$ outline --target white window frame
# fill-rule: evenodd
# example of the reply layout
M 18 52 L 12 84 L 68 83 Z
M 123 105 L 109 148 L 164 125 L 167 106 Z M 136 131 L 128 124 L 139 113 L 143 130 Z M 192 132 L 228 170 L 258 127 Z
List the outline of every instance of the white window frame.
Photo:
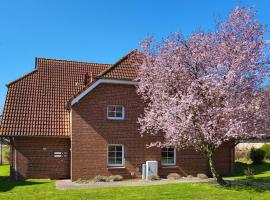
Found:
M 174 150 L 174 162 L 172 163 L 166 163 L 162 162 L 162 150 L 163 148 L 161 150 L 161 165 L 164 166 L 175 166 L 176 164 L 176 148 L 174 147 L 163 147 L 165 148 L 173 148 Z
M 107 166 L 110 167 L 125 167 L 125 163 L 124 150 L 124 145 L 122 144 L 108 144 L 107 149 Z M 109 147 L 111 146 L 121 146 L 122 148 L 122 163 L 120 164 L 110 164 L 109 161 Z
M 125 118 L 125 107 L 122 105 L 107 105 L 107 119 L 112 120 L 124 120 Z M 122 107 L 122 117 L 109 117 L 109 107 Z

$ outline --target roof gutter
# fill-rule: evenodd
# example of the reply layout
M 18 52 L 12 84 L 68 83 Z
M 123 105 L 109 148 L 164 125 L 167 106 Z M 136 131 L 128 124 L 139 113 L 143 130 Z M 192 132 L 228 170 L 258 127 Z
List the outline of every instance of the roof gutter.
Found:
M 69 105 L 72 106 L 77 103 L 86 95 L 99 85 L 100 84 L 104 84 L 102 83 L 108 84 L 112 84 L 129 85 L 136 85 L 137 83 L 136 81 L 126 80 L 107 79 L 98 79 L 95 83 L 85 90 L 80 94 L 72 100 L 70 101 Z

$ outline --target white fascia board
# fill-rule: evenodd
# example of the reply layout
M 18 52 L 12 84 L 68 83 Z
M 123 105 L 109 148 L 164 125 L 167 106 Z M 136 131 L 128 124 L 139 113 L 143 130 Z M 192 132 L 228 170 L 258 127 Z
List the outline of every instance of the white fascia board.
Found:
M 110 79 L 100 79 L 98 80 L 92 85 L 88 88 L 75 98 L 71 101 L 70 105 L 72 106 L 77 103 L 86 95 L 90 92 L 96 87 L 100 84 L 105 83 L 110 84 L 114 84 L 131 85 L 135 85 L 138 83 L 135 81 L 122 80 Z

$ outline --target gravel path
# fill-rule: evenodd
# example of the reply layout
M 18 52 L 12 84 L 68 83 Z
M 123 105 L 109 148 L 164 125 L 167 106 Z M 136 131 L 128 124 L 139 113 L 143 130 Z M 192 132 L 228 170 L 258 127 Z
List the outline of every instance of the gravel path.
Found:
M 56 189 L 62 190 L 71 189 L 77 189 L 96 188 L 116 187 L 134 186 L 138 186 L 157 185 L 169 184 L 178 183 L 196 183 L 211 182 L 215 181 L 211 178 L 206 179 L 192 178 L 182 178 L 178 180 L 173 180 L 163 179 L 152 181 L 148 181 L 139 179 L 125 180 L 117 182 L 99 182 L 79 183 L 73 182 L 70 180 L 57 180 L 56 183 Z

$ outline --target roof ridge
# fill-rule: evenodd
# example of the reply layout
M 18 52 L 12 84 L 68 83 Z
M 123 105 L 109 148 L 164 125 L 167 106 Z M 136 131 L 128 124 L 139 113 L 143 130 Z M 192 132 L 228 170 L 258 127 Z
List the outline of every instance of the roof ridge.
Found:
M 127 59 L 129 56 L 138 51 L 137 49 L 132 49 L 132 50 L 121 58 L 116 62 L 106 69 L 96 76 L 96 78 L 99 78 L 103 76 L 107 73 L 113 69 L 120 63 Z
M 113 65 L 109 63 L 104 63 L 90 62 L 82 61 L 70 60 L 62 59 L 48 58 L 40 57 L 36 57 L 36 60 L 44 60 L 57 61 L 62 62 L 60 61 L 64 62 L 83 63 L 90 64 L 105 65 Z
M 13 84 L 17 82 L 22 79 L 23 79 L 32 74 L 38 71 L 39 70 L 35 69 L 27 73 L 12 81 L 7 84 L 6 83 L 6 87 L 8 87 Z

